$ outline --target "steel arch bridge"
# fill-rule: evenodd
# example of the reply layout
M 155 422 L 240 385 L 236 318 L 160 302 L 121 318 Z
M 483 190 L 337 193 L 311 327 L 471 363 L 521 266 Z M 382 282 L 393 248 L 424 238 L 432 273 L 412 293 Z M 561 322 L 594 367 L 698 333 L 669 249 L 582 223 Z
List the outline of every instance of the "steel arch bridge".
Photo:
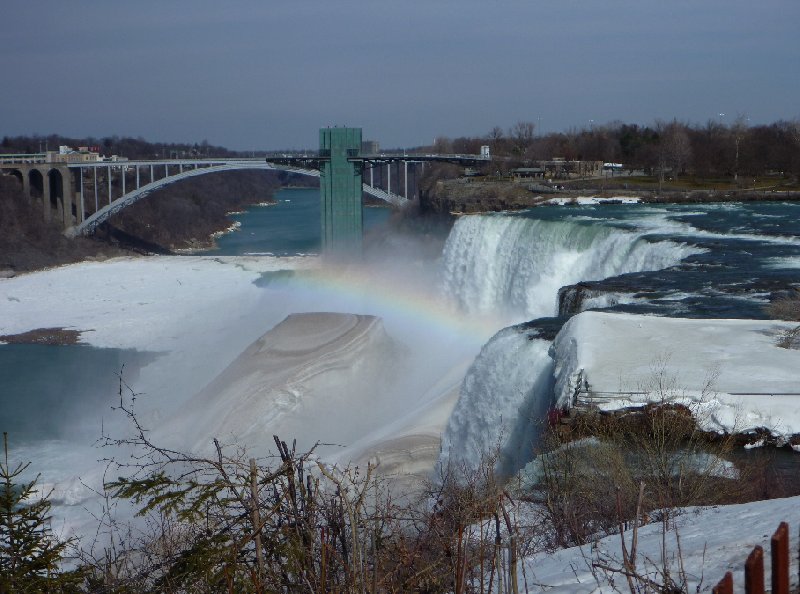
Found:
M 171 184 L 191 177 L 224 171 L 252 169 L 273 170 L 283 171 L 320 178 L 320 170 L 266 162 L 262 158 L 255 159 L 175 160 L 149 161 L 126 161 L 71 164 L 67 166 L 73 170 L 79 170 L 81 190 L 80 194 L 81 210 L 84 202 L 82 178 L 85 170 L 107 168 L 109 180 L 112 169 L 124 168 L 136 168 L 137 189 L 127 192 L 123 191 L 123 195 L 115 199 L 75 226 L 69 228 L 65 233 L 70 237 L 93 234 L 98 226 L 115 214 L 147 196 L 154 191 Z M 363 192 L 397 207 L 401 206 L 407 202 L 407 198 L 363 183 Z M 151 181 L 144 185 L 139 186 L 140 168 L 149 168 Z M 153 173 L 154 167 L 164 167 L 166 176 L 155 181 Z M 177 166 L 180 172 L 169 175 L 169 168 Z

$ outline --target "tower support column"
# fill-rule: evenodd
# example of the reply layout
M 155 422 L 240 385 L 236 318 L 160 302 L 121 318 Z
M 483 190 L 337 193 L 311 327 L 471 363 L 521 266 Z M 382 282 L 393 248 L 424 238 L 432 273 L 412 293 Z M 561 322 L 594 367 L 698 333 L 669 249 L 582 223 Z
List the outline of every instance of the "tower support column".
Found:
M 356 160 L 360 153 L 362 140 L 362 132 L 360 128 L 326 128 L 320 130 L 320 149 L 321 165 L 320 176 L 322 251 L 336 253 L 360 251 L 362 245 L 363 227 L 362 200 L 362 164 Z

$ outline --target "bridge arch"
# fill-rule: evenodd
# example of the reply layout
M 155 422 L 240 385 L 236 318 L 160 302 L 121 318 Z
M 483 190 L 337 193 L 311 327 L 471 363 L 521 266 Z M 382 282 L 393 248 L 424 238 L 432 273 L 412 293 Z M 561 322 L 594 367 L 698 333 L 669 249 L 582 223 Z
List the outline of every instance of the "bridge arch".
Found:
M 7 170 L 7 174 L 17 179 L 21 186 L 24 187 L 25 185 L 24 176 L 21 170 L 17 169 L 10 169 L 12 170 Z
M 44 194 L 44 177 L 41 171 L 35 168 L 31 168 L 28 173 L 28 181 L 30 189 L 30 197 L 35 199 L 42 198 Z
M 321 174 L 318 170 L 289 166 L 276 165 L 262 161 L 234 161 L 186 170 L 179 173 L 153 181 L 123 195 L 85 219 L 82 223 L 67 230 L 66 234 L 70 237 L 93 234 L 96 228 L 110 217 L 127 207 L 144 198 L 154 191 L 181 180 L 201 175 L 224 171 L 254 169 L 285 171 L 318 178 Z M 400 196 L 386 192 L 378 188 L 373 188 L 365 184 L 363 188 L 365 192 L 379 199 L 386 201 L 395 206 L 401 206 L 407 200 Z
M 52 168 L 47 172 L 48 190 L 48 196 L 45 197 L 45 207 L 49 209 L 51 213 L 55 214 L 59 220 L 64 217 L 64 189 L 65 181 L 61 172 L 57 168 Z

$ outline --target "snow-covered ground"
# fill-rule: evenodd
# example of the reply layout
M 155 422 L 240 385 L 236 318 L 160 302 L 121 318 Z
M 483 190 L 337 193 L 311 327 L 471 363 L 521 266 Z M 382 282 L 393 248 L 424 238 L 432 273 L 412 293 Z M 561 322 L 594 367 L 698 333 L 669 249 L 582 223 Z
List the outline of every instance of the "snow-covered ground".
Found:
M 258 303 L 263 293 L 253 283 L 262 272 L 309 268 L 317 265 L 317 258 L 198 257 L 176 256 L 152 258 L 118 258 L 101 262 L 85 262 L 21 275 L 0 281 L 0 335 L 13 334 L 44 327 L 67 327 L 86 332 L 81 341 L 99 347 L 135 348 L 141 350 L 170 350 L 188 340 L 193 333 L 219 328 L 231 323 Z
M 323 442 L 317 453 L 340 464 L 380 461 L 385 472 L 424 474 L 432 469 L 439 452 L 439 438 L 457 397 L 459 386 L 470 362 L 492 330 L 436 310 L 435 300 L 415 290 L 407 280 L 375 280 L 359 270 L 322 271 L 317 258 L 233 257 L 196 257 L 180 256 L 87 262 L 0 280 L 0 335 L 12 335 L 40 328 L 62 327 L 82 331 L 81 340 L 88 345 L 150 351 L 158 355 L 133 378 L 126 378 L 137 395 L 137 415 L 162 444 L 198 451 L 210 446 L 212 437 L 246 446 L 257 457 L 268 453 L 274 432 L 289 443 L 296 438 L 301 449 Z M 99 488 L 104 466 L 94 461 L 109 454 L 92 450 L 90 444 L 99 437 L 102 423 L 106 432 L 115 430 L 110 409 L 97 414 L 96 429 L 82 444 L 48 441 L 15 449 L 13 455 L 32 460 L 46 487 L 54 487 L 54 499 L 73 508 L 75 517 L 92 494 L 88 487 Z M 304 275 L 286 284 L 284 271 Z M 337 314 L 292 314 L 328 311 Z
M 443 433 L 451 450 L 474 458 L 506 436 L 523 443 L 531 437 L 509 418 L 542 408 L 535 398 L 553 370 L 559 402 L 569 403 L 579 377 L 595 394 L 609 396 L 602 407 L 618 407 L 640 401 L 639 391 L 661 378 L 669 394 L 695 401 L 708 412 L 709 423 L 720 428 L 764 426 L 784 435 L 800 432 L 800 397 L 778 395 L 800 390 L 800 351 L 777 348 L 776 337 L 790 325 L 773 321 L 687 320 L 585 312 L 574 317 L 560 333 L 548 358 L 542 343 L 517 330 L 500 331 L 468 372 L 468 367 L 493 332 L 474 324 L 478 316 L 451 316 L 427 298 L 398 300 L 408 286 L 386 287 L 380 282 L 352 275 L 290 290 L 256 284 L 263 273 L 316 268 L 316 258 L 229 257 L 159 257 L 84 263 L 0 280 L 0 336 L 46 327 L 65 327 L 83 331 L 82 340 L 92 345 L 154 351 L 161 355 L 142 369 L 134 387 L 151 409 L 147 421 L 160 434 L 197 448 L 210 435 L 223 432 L 222 439 L 278 433 L 330 423 L 334 444 L 323 454 L 335 462 L 378 460 L 392 471 L 421 473 L 432 467 Z M 751 545 L 765 540 L 780 520 L 800 521 L 800 500 L 792 499 L 686 513 L 679 522 L 681 543 L 686 570 L 710 588 L 727 568 L 739 568 Z M 65 532 L 73 530 L 93 494 L 83 483 L 96 486 L 102 473 L 86 450 L 56 451 L 62 444 L 43 445 L 39 467 L 45 483 L 56 485 L 55 498 L 68 508 Z M 525 560 L 525 579 L 550 591 L 592 591 L 598 588 L 585 561 L 600 551 L 617 552 L 618 536 L 601 541 L 594 550 L 569 550 Z M 324 399 L 329 377 L 343 376 L 343 391 L 332 393 L 325 418 L 312 420 L 316 408 L 303 398 Z M 655 560 L 660 546 L 659 524 L 641 529 L 641 553 Z M 345 392 L 370 376 L 377 384 L 374 397 L 361 386 L 354 401 L 346 403 Z M 498 392 L 507 388 L 512 384 L 496 411 L 482 392 Z M 293 316 L 281 324 L 291 313 L 334 310 L 338 315 Z M 266 403 L 253 396 L 259 384 L 275 397 Z M 337 293 L 341 279 L 348 288 L 359 287 L 360 295 Z M 278 424 L 255 417 L 286 412 Z M 362 293 L 370 290 L 392 298 L 391 304 Z M 470 379 L 462 391 L 463 402 L 456 404 L 459 387 L 466 374 Z M 37 450 L 27 447 L 21 456 L 37 456 Z
M 595 312 L 584 312 L 571 318 L 558 335 L 554 344 L 556 399 L 559 406 L 572 406 L 577 390 L 579 399 L 590 397 L 592 402 L 604 409 L 613 409 L 665 398 L 688 404 L 708 429 L 740 432 L 763 426 L 777 436 L 787 437 L 800 432 L 800 350 L 781 348 L 777 344 L 782 334 L 796 326 L 792 323 L 769 320 L 680 319 Z
M 788 522 L 790 527 L 791 584 L 797 584 L 797 528 L 800 523 L 800 496 L 745 504 L 704 508 L 687 508 L 678 516 L 674 527 L 670 524 L 665 540 L 666 560 L 662 559 L 662 523 L 654 522 L 639 528 L 637 569 L 657 580 L 660 568 L 668 567 L 674 580 L 680 580 L 681 565 L 687 579 L 686 592 L 710 592 L 727 571 L 733 572 L 735 591 L 743 591 L 745 560 L 754 546 L 761 545 L 765 552 L 765 565 L 769 573 L 770 538 L 782 520 Z M 559 550 L 552 554 L 538 554 L 525 559 L 519 570 L 519 583 L 527 585 L 529 592 L 565 593 L 628 592 L 628 586 L 624 575 L 608 573 L 592 567 L 593 562 L 616 568 L 622 568 L 621 540 L 619 535 L 612 535 L 586 546 Z M 624 533 L 629 551 L 632 540 L 632 529 Z M 769 574 L 765 579 L 769 590 Z
M 266 451 L 273 446 L 273 435 L 297 441 L 298 451 L 307 451 L 316 444 L 315 454 L 329 461 L 352 462 L 381 461 L 380 472 L 430 472 L 438 454 L 439 437 L 457 397 L 463 366 L 456 366 L 454 376 L 416 395 L 408 386 L 412 357 L 408 348 L 394 340 L 386 333 L 382 319 L 372 316 L 337 313 L 303 313 L 291 315 L 252 344 L 207 386 L 183 406 L 181 410 L 162 423 L 153 439 L 160 443 L 182 435 L 184 443 L 177 445 L 196 451 L 208 449 L 215 437 L 224 443 L 246 444 L 255 451 Z M 388 463 L 391 455 L 416 459 L 418 468 Z M 372 450 L 382 451 L 377 461 Z

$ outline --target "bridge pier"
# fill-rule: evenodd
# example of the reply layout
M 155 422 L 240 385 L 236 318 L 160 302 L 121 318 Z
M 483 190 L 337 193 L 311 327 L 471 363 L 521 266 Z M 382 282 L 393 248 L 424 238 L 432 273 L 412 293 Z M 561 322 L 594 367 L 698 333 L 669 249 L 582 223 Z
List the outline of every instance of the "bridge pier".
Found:
M 85 201 L 84 190 L 83 171 L 82 167 L 79 171 L 79 205 L 78 205 L 76 221 L 78 225 L 83 222 L 85 218 Z
M 49 174 L 42 174 L 42 179 L 43 189 L 42 196 L 43 216 L 45 221 L 48 222 L 51 220 L 50 193 L 51 192 Z
M 22 176 L 23 193 L 26 197 L 30 198 L 32 197 L 30 180 L 29 176 L 27 172 L 21 172 Z
M 94 180 L 94 186 L 95 209 L 96 213 L 99 209 L 99 195 L 98 186 L 97 171 L 97 167 L 93 168 Z
M 71 227 L 78 218 L 79 214 L 77 209 L 76 196 L 74 185 L 74 177 L 72 173 L 69 169 L 65 169 L 62 175 L 62 183 L 63 193 L 62 197 L 63 209 L 63 224 L 65 229 Z

